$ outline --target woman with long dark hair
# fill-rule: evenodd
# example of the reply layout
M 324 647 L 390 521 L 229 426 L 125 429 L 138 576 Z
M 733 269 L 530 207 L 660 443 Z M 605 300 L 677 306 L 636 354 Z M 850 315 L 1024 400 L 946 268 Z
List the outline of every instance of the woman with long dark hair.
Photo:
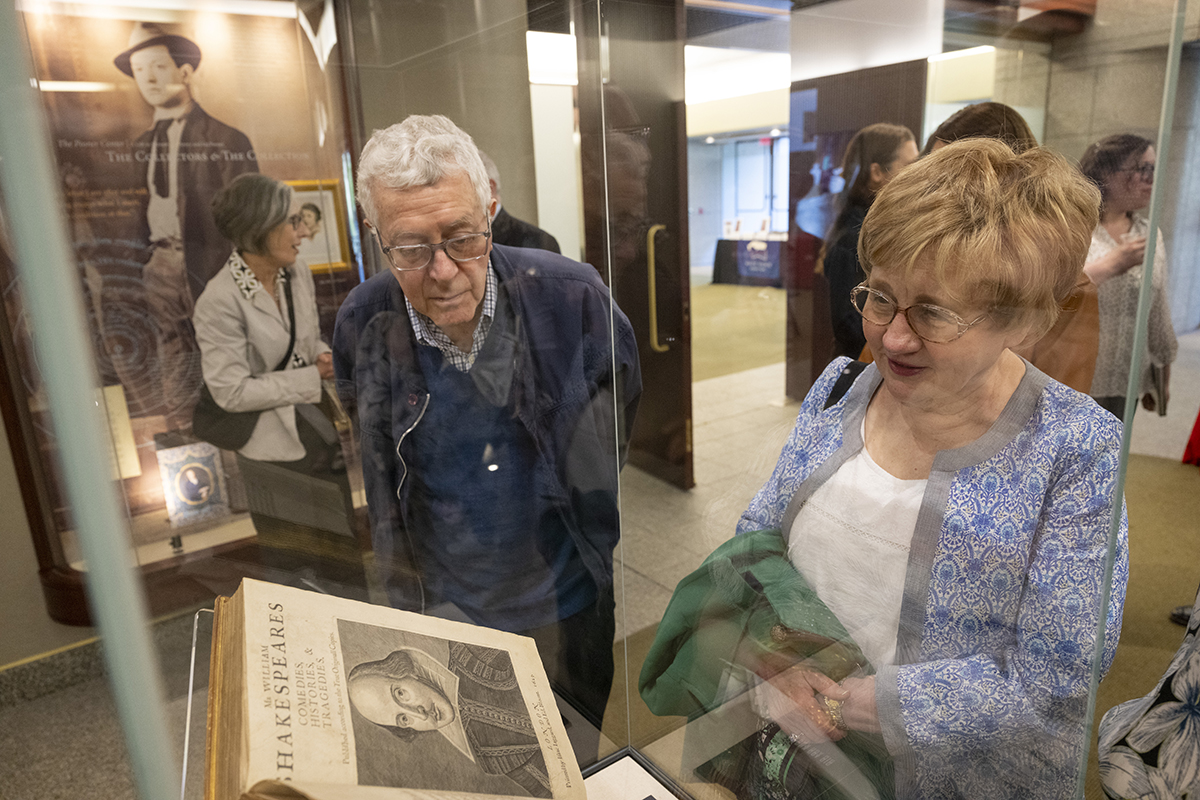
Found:
M 905 126 L 878 122 L 857 132 L 848 145 L 841 168 L 846 187 L 839 197 L 839 212 L 826 238 L 820 257 L 820 267 L 829 283 L 830 308 L 835 344 L 834 356 L 858 357 L 866 343 L 860 316 L 850 304 L 850 291 L 865 278 L 860 266 L 857 249 L 860 229 L 876 193 L 900 169 L 915 160 L 918 154 L 913 133 Z

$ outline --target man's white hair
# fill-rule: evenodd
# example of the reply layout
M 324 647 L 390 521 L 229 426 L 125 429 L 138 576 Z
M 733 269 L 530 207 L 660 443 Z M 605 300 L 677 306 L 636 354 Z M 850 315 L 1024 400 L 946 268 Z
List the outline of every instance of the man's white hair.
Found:
M 378 228 L 377 210 L 374 194 L 379 188 L 401 190 L 433 185 L 449 174 L 464 172 L 476 192 L 481 214 L 489 209 L 491 196 L 487 173 L 472 138 L 444 115 L 411 115 L 401 122 L 373 133 L 363 150 L 358 167 L 356 195 L 369 223 Z

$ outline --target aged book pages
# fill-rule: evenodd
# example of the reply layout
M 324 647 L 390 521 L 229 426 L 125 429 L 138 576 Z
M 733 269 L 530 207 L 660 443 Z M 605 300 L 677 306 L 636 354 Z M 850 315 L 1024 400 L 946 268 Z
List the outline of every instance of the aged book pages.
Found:
M 586 798 L 582 779 L 533 640 L 522 636 L 247 579 L 234 595 L 217 601 L 209 691 L 205 800 L 308 798 L 312 800 L 386 800 L 397 798 L 551 797 L 557 799 Z

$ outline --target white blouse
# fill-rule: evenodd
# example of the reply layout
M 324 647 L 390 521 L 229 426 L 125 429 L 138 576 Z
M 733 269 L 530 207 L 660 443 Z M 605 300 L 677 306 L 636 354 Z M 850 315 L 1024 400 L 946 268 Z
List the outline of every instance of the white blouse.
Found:
M 1140 265 L 1102 283 L 1098 288 L 1099 316 L 1099 337 L 1097 361 L 1090 393 L 1093 397 L 1122 396 L 1126 393 L 1136 331 L 1136 317 L 1143 271 Z M 1151 390 L 1150 367 L 1152 363 L 1160 366 L 1173 363 L 1178 347 L 1167 296 L 1168 276 L 1167 256 L 1162 235 L 1159 230 L 1153 265 L 1150 310 L 1142 359 L 1139 396 Z M 1093 232 L 1091 245 L 1087 258 L 1088 263 L 1103 257 L 1119 245 L 1101 224 Z M 1147 218 L 1135 214 L 1130 233 L 1147 237 L 1149 230 Z
M 903 480 L 895 477 L 875 463 L 865 448 L 846 462 L 801 508 L 789 533 L 789 559 L 826 605 L 838 618 L 871 663 L 876 666 L 894 663 L 901 606 L 910 546 L 928 480 Z

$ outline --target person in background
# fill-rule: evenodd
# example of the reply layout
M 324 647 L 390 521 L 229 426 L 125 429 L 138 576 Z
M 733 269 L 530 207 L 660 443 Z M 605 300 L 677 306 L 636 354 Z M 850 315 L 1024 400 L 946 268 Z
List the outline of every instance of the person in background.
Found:
M 201 353 L 204 381 L 217 405 L 228 412 L 261 411 L 252 434 L 236 455 L 246 485 L 254 488 L 257 475 L 273 473 L 258 466 L 266 463 L 334 484 L 341 495 L 345 512 L 351 515 L 350 492 L 336 429 L 317 404 L 322 403 L 322 381 L 334 378 L 331 348 L 321 340 L 313 279 L 307 265 L 296 260 L 306 229 L 291 187 L 257 172 L 239 176 L 214 197 L 212 211 L 218 229 L 235 245 L 224 268 L 213 277 L 197 301 L 194 322 Z M 251 515 L 259 534 L 272 531 L 280 522 L 251 503 Z M 301 526 L 288 525 L 287 530 L 293 533 Z
M 876 361 L 860 373 L 839 402 L 823 407 L 848 360 L 836 359 L 812 387 L 774 471 L 737 524 L 738 533 L 779 527 L 788 538 L 791 562 L 865 653 L 875 671 L 836 682 L 800 663 L 763 685 L 767 716 L 801 740 L 817 729 L 836 741 L 849 730 L 878 737 L 895 764 L 896 786 L 878 787 L 883 797 L 1072 798 L 1088 750 L 1085 735 L 1093 662 L 1105 673 L 1116 651 L 1128 572 L 1127 524 L 1117 486 L 1121 425 L 1086 396 L 1050 379 L 1011 350 L 1049 329 L 1083 267 L 1100 195 L 1065 159 L 1039 147 L 1020 154 L 994 139 L 955 142 L 904 170 L 881 190 L 864 221 L 859 247 L 867 277 L 852 295 Z M 1122 512 L 1110 586 L 1105 584 L 1112 513 Z M 1102 640 L 1097 637 L 1105 593 L 1109 599 Z
M 641 391 L 641 372 L 632 328 L 593 268 L 543 250 L 492 245 L 490 223 L 494 207 L 486 172 L 472 138 L 444 116 L 414 116 L 372 135 L 359 160 L 357 196 L 389 269 L 354 288 L 338 312 L 334 335 L 334 364 L 342 400 L 357 410 L 375 557 L 394 606 L 422 612 L 449 605 L 474 623 L 532 636 L 555 688 L 599 727 L 612 684 L 614 631 L 613 550 L 619 538 L 617 481 Z
M 864 277 L 859 261 L 858 250 L 859 230 L 876 193 L 901 169 L 918 157 L 913 133 L 906 126 L 878 123 L 866 127 L 857 132 L 848 144 L 842 166 L 845 187 L 838 199 L 839 210 L 831 229 L 827 233 L 817 269 L 823 272 L 829 284 L 829 299 L 835 346 L 835 356 L 858 358 L 866 343 L 860 317 L 849 302 L 850 292 Z
M 1100 224 L 1094 230 L 1085 273 L 1099 289 L 1099 349 L 1090 393 L 1104 407 L 1123 420 L 1136 330 L 1136 321 L 1150 221 L 1139 212 L 1150 204 L 1157 155 L 1150 140 L 1133 134 L 1116 134 L 1092 144 L 1080 160 L 1080 170 L 1101 189 L 1102 200 Z M 1170 366 L 1179 350 L 1166 293 L 1168 278 L 1165 246 L 1159 230 L 1152 268 L 1150 308 L 1137 393 L 1145 410 L 1154 411 L 1169 399 Z M 1175 624 L 1186 625 L 1192 612 L 1191 604 L 1174 607 L 1168 615 Z M 1161 382 L 1158 386 L 1153 374 L 1157 369 Z
M 1126 393 L 1136 332 L 1135 326 L 1149 224 L 1140 211 L 1150 205 L 1155 167 L 1155 153 L 1151 140 L 1132 134 L 1120 134 L 1107 137 L 1091 145 L 1080 160 L 1080 170 L 1100 188 L 1102 200 L 1100 223 L 1095 228 L 1084 272 L 1099 291 L 1099 351 L 1090 393 L 1105 408 L 1119 418 L 1124 418 Z M 1178 349 L 1167 297 L 1167 257 L 1162 236 L 1158 231 L 1152 274 L 1152 297 L 1137 392 L 1145 409 L 1152 411 L 1168 397 L 1156 398 L 1152 369 L 1162 370 L 1162 384 L 1169 392 L 1169 371 Z
M 1090 389 L 1098 345 L 1098 304 L 1095 287 L 1085 274 L 1081 273 L 1076 286 L 1067 298 L 1053 327 L 1035 342 L 1030 342 L 1016 349 L 1017 353 L 1051 377 L 1081 392 L 1087 393 Z M 954 141 L 979 137 L 996 139 L 1003 142 L 1019 153 L 1038 145 L 1033 132 L 1019 112 L 1007 105 L 991 101 L 965 106 L 943 122 L 928 139 L 921 155 L 927 155 Z
M 1001 140 L 1018 153 L 1038 145 L 1037 140 L 1028 124 L 1018 111 L 1002 103 L 989 101 L 969 105 L 956 112 L 939 125 L 928 139 L 921 153 L 923 157 L 950 143 L 966 138 L 985 137 Z
M 488 175 L 491 197 L 495 204 L 495 210 L 491 219 L 492 239 L 494 243 L 509 246 L 543 249 L 555 253 L 562 253 L 555 237 L 539 227 L 510 215 L 502 205 L 500 173 L 494 161 L 484 151 L 478 151 Z

